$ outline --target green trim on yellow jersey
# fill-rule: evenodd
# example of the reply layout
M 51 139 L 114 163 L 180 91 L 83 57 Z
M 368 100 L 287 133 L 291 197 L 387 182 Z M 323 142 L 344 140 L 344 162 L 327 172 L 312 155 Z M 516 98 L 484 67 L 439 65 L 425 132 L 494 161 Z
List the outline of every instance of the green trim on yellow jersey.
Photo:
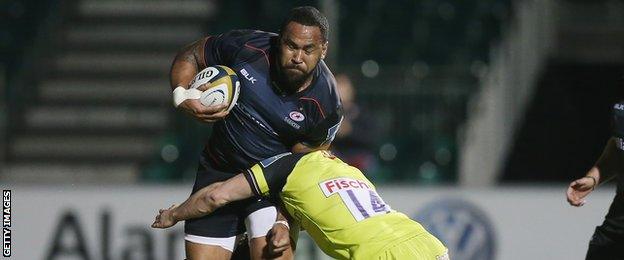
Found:
M 250 170 L 255 181 L 255 184 L 257 188 L 260 195 L 263 196 L 268 196 L 269 194 L 269 187 L 265 178 L 262 167 L 258 164 L 255 164 Z

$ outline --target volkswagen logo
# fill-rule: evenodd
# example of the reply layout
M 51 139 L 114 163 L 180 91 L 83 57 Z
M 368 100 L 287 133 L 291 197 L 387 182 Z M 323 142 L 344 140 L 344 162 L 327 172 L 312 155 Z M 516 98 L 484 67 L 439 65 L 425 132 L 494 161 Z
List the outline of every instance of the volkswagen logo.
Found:
M 429 203 L 415 215 L 415 220 L 422 224 L 427 230 L 438 238 L 448 247 L 450 253 L 451 259 L 458 260 L 491 260 L 495 258 L 495 233 L 491 223 L 486 214 L 475 205 L 468 201 L 460 199 L 443 199 Z

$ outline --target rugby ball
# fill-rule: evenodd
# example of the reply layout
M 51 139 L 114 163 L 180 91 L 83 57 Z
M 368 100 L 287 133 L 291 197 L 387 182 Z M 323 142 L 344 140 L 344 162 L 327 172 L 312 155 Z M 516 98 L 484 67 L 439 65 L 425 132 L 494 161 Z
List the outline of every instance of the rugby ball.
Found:
M 214 66 L 209 66 L 198 73 L 193 79 L 190 84 L 190 89 L 197 89 L 201 91 L 200 102 L 206 106 L 211 106 L 223 104 L 229 104 L 227 111 L 229 112 L 235 105 L 239 95 L 240 89 L 240 83 L 237 75 L 230 67 L 219 65 Z

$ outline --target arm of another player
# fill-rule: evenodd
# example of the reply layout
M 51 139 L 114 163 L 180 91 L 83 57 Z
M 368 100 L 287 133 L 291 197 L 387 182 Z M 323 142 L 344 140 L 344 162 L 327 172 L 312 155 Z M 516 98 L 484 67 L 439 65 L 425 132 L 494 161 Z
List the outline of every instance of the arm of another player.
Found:
M 616 138 L 611 138 L 605 147 L 602 154 L 594 166 L 587 172 L 585 176 L 570 183 L 566 193 L 568 202 L 573 206 L 583 206 L 586 202 L 585 197 L 594 190 L 597 186 L 599 184 L 607 181 L 614 177 L 620 171 L 624 170 L 621 153 L 616 146 Z
M 179 88 L 188 89 L 191 81 L 196 74 L 202 69 L 207 67 L 204 60 L 204 46 L 208 37 L 206 37 L 189 44 L 179 51 L 174 60 L 170 72 L 170 83 L 172 90 L 176 91 Z M 176 107 L 203 122 L 210 123 L 217 121 L 227 116 L 227 104 L 223 104 L 214 106 L 207 107 L 201 104 L 199 99 L 186 99 Z
M 207 215 L 213 212 L 217 209 L 231 202 L 248 198 L 254 196 L 250 186 L 245 178 L 243 174 L 239 174 L 226 181 L 212 184 L 200 190 L 195 193 L 179 206 L 173 206 L 168 209 L 160 209 L 152 226 L 154 228 L 167 228 L 176 224 L 177 222 Z
M 290 227 L 289 222 L 283 212 L 283 207 L 276 207 L 278 208 L 276 221 L 274 225 L 267 236 L 269 240 L 269 248 L 270 252 L 274 255 L 278 255 L 289 249 L 291 245 L 290 240 Z

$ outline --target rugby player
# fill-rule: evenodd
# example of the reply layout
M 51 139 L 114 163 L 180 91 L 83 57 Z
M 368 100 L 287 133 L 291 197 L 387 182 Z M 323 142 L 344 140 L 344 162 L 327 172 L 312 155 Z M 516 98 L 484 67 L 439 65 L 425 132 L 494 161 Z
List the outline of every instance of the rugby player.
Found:
M 336 259 L 430 259 L 434 260 L 449 259 L 447 249 L 439 240 L 425 230 L 422 226 L 405 215 L 391 209 L 377 193 L 374 186 L 357 168 L 350 166 L 326 151 L 317 151 L 306 154 L 283 154 L 264 160 L 227 181 L 215 183 L 194 194 L 179 206 L 160 210 L 152 226 L 156 228 L 168 228 L 183 220 L 210 214 L 221 207 L 235 201 L 252 197 L 265 197 L 277 202 L 282 202 L 290 218 L 308 232 L 318 246 L 327 254 Z M 291 233 L 299 229 L 292 227 Z M 294 233 L 292 241 L 297 241 Z
M 240 78 L 241 88 L 238 102 L 227 117 L 226 105 L 206 107 L 197 99 L 187 99 L 177 105 L 179 109 L 188 113 L 202 122 L 214 123 L 212 133 L 199 159 L 199 165 L 192 193 L 210 184 L 227 179 L 261 160 L 277 154 L 291 151 L 302 152 L 327 148 L 335 135 L 342 118 L 340 99 L 336 90 L 334 77 L 323 60 L 328 51 L 328 21 L 317 9 L 310 7 L 293 8 L 283 23 L 279 34 L 252 30 L 235 30 L 219 35 L 205 37 L 182 49 L 175 58 L 170 73 L 170 83 L 174 91 L 185 91 L 197 72 L 210 65 L 224 65 L 233 69 Z M 274 225 L 276 218 L 276 208 L 267 200 L 252 199 L 231 204 L 208 216 L 185 221 L 185 246 L 188 259 L 229 259 L 235 246 L 237 236 L 247 230 L 253 259 L 261 258 L 266 245 L 265 235 Z
M 601 226 L 596 227 L 595 231 L 589 244 L 586 259 L 624 259 L 624 179 L 620 175 L 624 170 L 624 149 L 623 145 L 624 131 L 624 101 L 614 105 L 613 111 L 614 127 L 613 135 L 606 144 L 602 154 L 592 168 L 582 177 L 572 182 L 567 189 L 567 200 L 573 206 L 579 207 L 585 204 L 585 197 L 589 194 L 601 183 L 603 183 L 615 177 L 618 177 L 616 191 L 616 195 L 605 218 Z

